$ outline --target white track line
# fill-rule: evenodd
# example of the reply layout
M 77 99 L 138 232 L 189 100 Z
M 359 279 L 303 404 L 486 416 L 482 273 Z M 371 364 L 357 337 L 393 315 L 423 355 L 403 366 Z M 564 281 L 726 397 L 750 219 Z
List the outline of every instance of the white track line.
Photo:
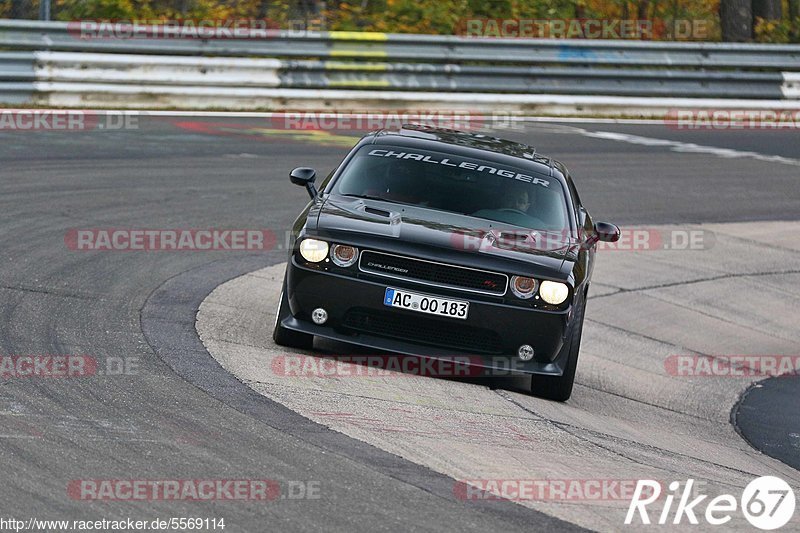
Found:
M 800 159 L 797 159 L 774 155 L 769 155 L 756 152 L 709 146 L 664 139 L 654 138 L 621 133 L 600 131 L 593 132 L 579 128 L 570 128 L 573 132 L 587 137 L 653 147 L 664 147 L 676 152 L 689 153 L 700 153 L 713 155 L 725 159 L 748 158 L 764 162 L 784 164 L 794 166 L 800 166 Z

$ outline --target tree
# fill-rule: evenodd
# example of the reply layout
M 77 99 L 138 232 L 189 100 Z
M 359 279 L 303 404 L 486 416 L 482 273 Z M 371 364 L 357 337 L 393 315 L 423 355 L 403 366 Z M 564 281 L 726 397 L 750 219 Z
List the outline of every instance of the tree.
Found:
M 18 19 L 31 18 L 31 6 L 29 0 L 11 0 L 11 4 L 10 17 L 13 19 Z
M 752 7 L 754 22 L 757 17 L 767 21 L 779 21 L 782 17 L 782 4 L 781 0 L 752 0 Z
M 798 24 L 798 19 L 800 19 L 800 0 L 788 0 L 788 12 L 787 14 L 790 21 L 790 35 L 793 40 L 797 40 L 800 39 L 800 28 Z
M 753 20 L 751 0 L 721 0 L 720 5 L 720 19 L 722 34 L 722 40 L 728 42 L 743 42 L 751 40 L 753 36 Z
M 269 12 L 270 4 L 270 0 L 260 0 L 257 4 L 257 18 L 262 19 L 267 19 Z

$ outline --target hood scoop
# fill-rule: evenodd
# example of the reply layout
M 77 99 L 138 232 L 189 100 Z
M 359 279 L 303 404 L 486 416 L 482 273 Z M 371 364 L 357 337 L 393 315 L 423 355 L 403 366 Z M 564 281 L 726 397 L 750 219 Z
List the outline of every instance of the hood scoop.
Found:
M 339 199 L 335 201 L 328 201 L 321 213 L 319 223 L 324 227 L 335 230 L 343 230 L 397 238 L 400 234 L 402 223 L 402 213 L 398 211 L 392 211 L 373 205 L 367 204 L 365 200 L 359 198 L 352 201 L 343 201 Z
M 390 218 L 392 214 L 391 212 L 368 206 L 364 206 L 364 212 L 374 215 Z
M 492 246 L 499 248 L 511 249 L 511 250 L 524 248 L 535 249 L 539 240 L 539 236 L 538 232 L 529 230 L 521 231 L 505 231 L 491 230 L 485 234 L 486 241 Z

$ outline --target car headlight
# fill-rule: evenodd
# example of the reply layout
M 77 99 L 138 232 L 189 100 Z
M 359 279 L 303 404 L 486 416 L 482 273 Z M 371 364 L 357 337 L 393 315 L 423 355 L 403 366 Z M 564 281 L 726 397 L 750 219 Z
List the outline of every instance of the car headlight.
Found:
M 352 246 L 335 244 L 331 248 L 330 257 L 337 266 L 342 267 L 349 267 L 356 263 L 358 256 L 358 249 Z
M 511 290 L 514 295 L 525 300 L 531 298 L 534 294 L 536 286 L 536 281 L 532 278 L 520 276 L 513 276 L 511 279 Z
M 299 248 L 301 256 L 309 262 L 317 263 L 322 261 L 328 256 L 328 243 L 324 241 L 309 238 L 302 241 Z
M 567 298 L 569 293 L 569 289 L 567 285 L 563 283 L 550 281 L 544 281 L 540 284 L 539 293 L 543 300 L 548 303 L 554 305 L 558 305 L 564 302 Z

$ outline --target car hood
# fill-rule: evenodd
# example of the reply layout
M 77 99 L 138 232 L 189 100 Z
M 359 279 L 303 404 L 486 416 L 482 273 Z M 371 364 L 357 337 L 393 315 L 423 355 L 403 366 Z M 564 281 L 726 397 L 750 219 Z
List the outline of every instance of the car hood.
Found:
M 345 233 L 358 233 L 370 240 L 386 240 L 438 248 L 451 252 L 467 252 L 537 265 L 560 271 L 565 260 L 575 256 L 577 243 L 569 231 L 559 232 L 534 230 L 500 222 L 416 206 L 396 204 L 377 200 L 331 196 L 318 208 L 317 229 L 320 233 L 338 234 Z

